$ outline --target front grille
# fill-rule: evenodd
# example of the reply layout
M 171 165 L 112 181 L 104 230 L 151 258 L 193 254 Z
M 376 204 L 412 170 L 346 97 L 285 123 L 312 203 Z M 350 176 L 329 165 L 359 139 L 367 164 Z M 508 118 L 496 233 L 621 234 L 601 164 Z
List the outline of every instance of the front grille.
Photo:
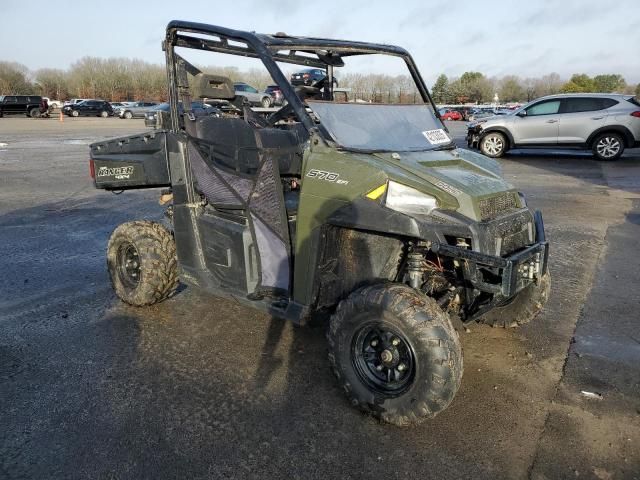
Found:
M 515 210 L 518 209 L 518 204 L 516 197 L 513 193 L 504 193 L 498 195 L 483 199 L 479 201 L 480 216 L 482 221 L 487 221 Z

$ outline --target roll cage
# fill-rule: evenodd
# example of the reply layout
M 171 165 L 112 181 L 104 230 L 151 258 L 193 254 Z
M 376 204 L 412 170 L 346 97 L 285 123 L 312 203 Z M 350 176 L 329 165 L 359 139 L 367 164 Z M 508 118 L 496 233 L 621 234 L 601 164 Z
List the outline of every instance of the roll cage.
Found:
M 179 132 L 179 121 L 178 102 L 184 90 L 188 91 L 188 82 L 177 66 L 180 58 L 175 51 L 175 47 L 180 47 L 260 59 L 274 81 L 281 89 L 293 112 L 308 131 L 322 134 L 308 113 L 303 102 L 275 62 L 280 62 L 320 68 L 327 72 L 329 93 L 331 99 L 333 67 L 344 66 L 343 57 L 372 54 L 383 54 L 402 58 L 407 66 L 423 102 L 431 106 L 438 117 L 438 111 L 434 103 L 411 55 L 401 47 L 383 44 L 305 37 L 293 37 L 283 33 L 265 34 L 235 30 L 207 24 L 175 20 L 168 24 L 163 47 L 166 57 L 167 76 L 169 83 L 169 99 L 171 115 L 171 131 Z

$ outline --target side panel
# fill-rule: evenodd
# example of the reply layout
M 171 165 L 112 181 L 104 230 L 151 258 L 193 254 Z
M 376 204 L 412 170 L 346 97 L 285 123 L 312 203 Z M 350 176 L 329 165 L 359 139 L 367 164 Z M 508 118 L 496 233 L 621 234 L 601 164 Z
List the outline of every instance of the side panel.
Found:
M 217 288 L 245 295 L 254 291 L 258 282 L 258 275 L 256 251 L 248 225 L 239 218 L 225 217 L 220 215 L 213 211 L 208 211 L 199 216 L 198 220 L 204 259 L 211 281 Z
M 293 295 L 296 302 L 306 305 L 312 303 L 315 270 L 318 260 L 321 233 L 320 228 L 334 212 L 386 181 L 386 173 L 374 164 L 365 160 L 358 161 L 358 155 L 344 154 L 326 147 L 316 147 L 313 151 L 307 152 L 302 171 L 302 184 L 296 231 L 295 269 Z

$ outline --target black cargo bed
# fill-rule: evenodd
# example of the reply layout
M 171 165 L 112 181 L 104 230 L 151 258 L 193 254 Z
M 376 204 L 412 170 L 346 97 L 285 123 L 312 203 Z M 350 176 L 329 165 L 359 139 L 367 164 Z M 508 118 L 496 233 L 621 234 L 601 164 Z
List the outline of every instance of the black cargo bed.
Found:
M 90 145 L 91 171 L 96 188 L 110 190 L 117 190 L 139 188 L 154 188 L 171 186 L 167 151 L 167 130 L 158 130 L 149 132 L 96 142 Z

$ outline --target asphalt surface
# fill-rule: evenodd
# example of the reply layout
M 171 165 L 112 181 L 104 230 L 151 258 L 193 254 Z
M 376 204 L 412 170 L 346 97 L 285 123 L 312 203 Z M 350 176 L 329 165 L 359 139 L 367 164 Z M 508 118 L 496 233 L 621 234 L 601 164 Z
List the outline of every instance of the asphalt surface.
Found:
M 506 178 L 526 194 L 530 207 L 542 209 L 551 246 L 552 296 L 538 320 L 520 329 L 496 329 L 474 324 L 462 337 L 466 367 L 460 391 L 450 407 L 433 420 L 411 430 L 382 425 L 350 408 L 328 369 L 323 327 L 297 328 L 285 322 L 189 288 L 156 307 L 130 308 L 114 298 L 104 262 L 108 235 L 121 221 L 162 218 L 157 191 L 126 192 L 119 196 L 93 189 L 88 173 L 88 142 L 145 130 L 141 120 L 0 118 L 0 161 L 0 478 L 131 479 L 158 478 L 472 478 L 476 479 L 515 478 L 640 478 L 640 344 L 637 240 L 640 235 L 640 151 L 630 151 L 616 163 L 599 163 L 586 154 L 516 152 L 501 161 Z M 465 125 L 452 122 L 451 131 L 461 142 Z

